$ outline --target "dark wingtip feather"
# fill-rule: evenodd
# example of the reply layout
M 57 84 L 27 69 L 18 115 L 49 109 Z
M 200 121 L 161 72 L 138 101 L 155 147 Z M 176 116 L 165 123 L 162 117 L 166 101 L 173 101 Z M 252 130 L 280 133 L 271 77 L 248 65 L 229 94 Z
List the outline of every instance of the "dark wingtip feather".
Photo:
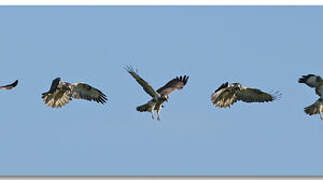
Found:
M 282 93 L 279 91 L 275 91 L 270 93 L 272 97 L 272 100 L 270 101 L 276 101 L 281 99 L 282 97 Z
M 3 86 L 0 87 L 3 89 L 8 89 L 9 90 L 17 86 L 18 82 L 18 80 L 14 81 L 13 83 Z
M 100 91 L 99 92 L 99 96 L 96 100 L 96 102 L 103 104 L 107 102 L 105 101 L 109 101 L 108 100 L 105 94 Z
M 190 76 L 186 76 L 185 74 L 184 79 L 184 84 L 185 86 L 188 81 L 189 77 Z
M 183 82 L 183 83 L 185 86 L 189 78 L 189 76 L 185 75 L 184 76 L 180 76 L 176 78 L 178 80 L 182 82 Z
M 15 81 L 15 82 L 11 84 L 12 87 L 16 87 L 18 83 L 18 80 Z
M 122 68 L 128 72 L 130 72 L 131 68 L 130 66 L 125 66 Z
M 228 82 L 224 83 L 219 87 L 219 88 L 214 91 L 217 92 L 222 89 L 228 87 Z
M 128 66 L 124 66 L 123 69 L 127 70 L 126 71 L 130 73 L 133 72 L 137 73 L 139 71 L 132 66 L 130 65 L 126 65 Z

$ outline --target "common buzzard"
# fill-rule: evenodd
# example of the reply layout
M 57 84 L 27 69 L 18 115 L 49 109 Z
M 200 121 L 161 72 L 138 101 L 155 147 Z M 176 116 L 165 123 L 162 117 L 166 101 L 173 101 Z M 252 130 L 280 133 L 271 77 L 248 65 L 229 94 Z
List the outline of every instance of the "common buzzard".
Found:
M 98 103 L 105 103 L 107 99 L 105 94 L 104 94 L 99 90 L 87 84 L 83 83 L 74 83 L 62 82 L 60 77 L 57 78 L 53 80 L 49 91 L 42 94 L 42 98 L 45 105 L 46 103 L 49 107 L 56 108 L 61 107 L 68 103 L 72 98 L 79 99 L 84 99 L 90 101 L 95 101 Z
M 18 80 L 17 80 L 11 84 L 3 86 L 0 86 L 0 89 L 4 89 L 9 90 L 17 86 L 18 82 Z
M 310 87 L 315 89 L 316 94 L 321 97 L 315 102 L 315 103 L 309 106 L 304 108 L 305 113 L 309 115 L 317 114 L 321 114 L 320 115 L 321 120 L 323 120 L 323 114 L 322 116 L 323 108 L 323 81 L 321 77 L 313 74 L 307 74 L 309 75 L 304 75 L 297 81 L 300 83 L 304 83 Z
M 143 87 L 144 91 L 152 97 L 152 99 L 145 104 L 137 107 L 136 110 L 142 112 L 150 112 L 152 115 L 153 120 L 154 118 L 154 110 L 158 111 L 157 112 L 157 119 L 160 120 L 160 112 L 163 106 L 162 104 L 166 101 L 168 101 L 169 94 L 176 90 L 181 90 L 186 84 L 189 78 L 189 76 L 180 76 L 175 78 L 170 81 L 165 85 L 157 90 L 153 89 L 151 85 L 150 85 L 144 80 L 140 77 L 132 67 L 129 66 L 125 68 L 138 83 Z
M 278 91 L 273 94 L 266 93 L 258 89 L 253 88 L 245 87 L 238 83 L 227 84 L 229 83 L 227 82 L 223 84 L 211 95 L 211 100 L 214 105 L 218 107 L 224 108 L 229 107 L 239 100 L 249 103 L 254 102 L 269 102 L 274 100 L 280 97 L 281 95 Z

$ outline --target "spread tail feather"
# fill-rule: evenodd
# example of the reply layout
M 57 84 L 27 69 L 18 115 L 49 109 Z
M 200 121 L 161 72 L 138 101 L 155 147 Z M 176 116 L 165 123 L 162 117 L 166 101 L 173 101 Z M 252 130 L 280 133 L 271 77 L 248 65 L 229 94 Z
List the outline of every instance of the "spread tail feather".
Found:
M 321 114 L 323 109 L 323 99 L 319 98 L 321 99 L 319 99 L 313 104 L 309 106 L 304 108 L 305 113 L 309 115 L 317 114 Z
M 147 103 L 143 105 L 137 107 L 136 110 L 142 112 L 148 111 L 149 107 L 150 107 L 149 104 L 150 103 Z

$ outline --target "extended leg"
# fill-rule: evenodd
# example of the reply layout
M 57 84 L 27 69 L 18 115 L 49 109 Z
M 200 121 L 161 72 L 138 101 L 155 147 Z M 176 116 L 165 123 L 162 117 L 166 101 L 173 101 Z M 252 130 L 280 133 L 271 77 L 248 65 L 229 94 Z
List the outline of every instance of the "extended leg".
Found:
M 152 105 L 151 109 L 152 119 L 154 119 L 154 113 L 155 105 L 156 104 Z
M 152 110 L 151 115 L 152 113 L 152 119 L 154 119 L 154 112 Z
M 320 115 L 321 120 L 323 120 L 323 116 L 321 112 Z
M 160 112 L 162 108 L 162 104 L 159 104 L 159 107 L 158 105 L 156 111 L 157 109 L 157 116 L 158 114 L 157 120 L 160 120 Z
M 160 110 L 157 110 L 157 120 L 160 120 Z

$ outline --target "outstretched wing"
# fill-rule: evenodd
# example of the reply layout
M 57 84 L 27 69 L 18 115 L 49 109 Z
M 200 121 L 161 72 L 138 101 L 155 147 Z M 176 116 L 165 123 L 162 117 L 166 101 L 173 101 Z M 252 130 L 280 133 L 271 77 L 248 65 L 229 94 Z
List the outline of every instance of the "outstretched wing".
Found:
M 187 75 L 183 76 L 180 76 L 175 78 L 170 81 L 165 85 L 157 90 L 157 91 L 160 95 L 164 95 L 168 96 L 171 93 L 176 90 L 179 90 L 183 88 L 186 84 L 189 78 L 189 76 L 185 76 Z
M 235 88 L 232 85 L 228 86 L 228 82 L 223 84 L 211 95 L 211 100 L 214 105 L 218 107 L 223 107 L 221 108 L 229 107 L 237 101 L 236 94 L 237 93 L 239 89 Z
M 4 89 L 9 90 L 17 86 L 18 82 L 18 80 L 17 80 L 11 84 L 3 86 L 0 86 L 0 89 Z
M 54 108 L 58 108 L 63 106 L 68 103 L 71 99 L 71 94 L 70 90 L 68 86 L 68 83 L 64 83 L 60 82 L 60 78 L 55 78 L 57 79 L 53 80 L 50 90 L 48 92 L 42 93 L 42 97 L 44 104 L 46 104 L 50 107 Z
M 278 92 L 276 92 L 275 95 L 274 95 L 267 93 L 264 92 L 258 89 L 252 88 L 248 88 L 244 87 L 236 94 L 237 98 L 237 100 L 241 100 L 245 102 L 269 102 L 274 100 L 280 97 L 282 95 Z
M 106 102 L 107 100 L 106 95 L 99 90 L 87 84 L 83 83 L 76 83 L 71 85 L 71 96 L 74 98 L 79 99 L 83 99 L 87 100 L 92 101 L 92 100 L 102 104 Z
M 152 87 L 151 85 L 150 85 L 137 74 L 134 69 L 130 66 L 129 66 L 125 68 L 138 83 L 143 87 L 144 91 L 150 95 L 151 97 L 156 98 L 160 96 Z
M 317 114 L 321 114 L 319 113 L 323 112 L 323 98 L 322 100 L 321 98 L 316 101 L 316 102 L 309 106 L 304 108 L 305 113 L 309 115 Z

